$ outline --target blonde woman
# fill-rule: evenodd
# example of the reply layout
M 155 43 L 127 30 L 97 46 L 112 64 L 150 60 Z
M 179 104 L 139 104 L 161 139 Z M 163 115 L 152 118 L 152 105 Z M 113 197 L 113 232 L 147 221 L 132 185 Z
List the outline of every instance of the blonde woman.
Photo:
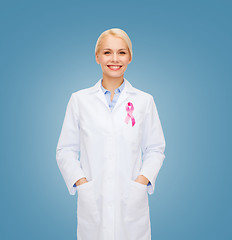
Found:
M 151 240 L 151 233 L 148 194 L 153 194 L 155 187 L 155 182 L 164 159 L 165 141 L 156 106 L 152 95 L 135 88 L 124 76 L 125 71 L 132 60 L 132 44 L 126 32 L 117 28 L 104 31 L 98 38 L 95 49 L 96 62 L 101 65 L 102 77 L 94 86 L 72 93 L 67 106 L 64 120 L 56 151 L 56 158 L 60 170 L 70 194 L 74 196 L 77 190 L 77 240 Z

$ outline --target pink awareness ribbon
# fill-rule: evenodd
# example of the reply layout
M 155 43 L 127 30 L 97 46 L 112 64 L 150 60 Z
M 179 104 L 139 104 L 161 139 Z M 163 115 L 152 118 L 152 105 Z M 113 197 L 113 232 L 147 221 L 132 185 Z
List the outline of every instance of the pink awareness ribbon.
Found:
M 133 127 L 135 123 L 135 119 L 133 115 L 132 115 L 134 108 L 133 104 L 130 102 L 128 102 L 126 106 L 127 115 L 125 119 L 125 124 L 126 122 L 128 124 L 130 117 L 132 122 L 132 127 Z M 129 108 L 130 107 L 132 108 Z

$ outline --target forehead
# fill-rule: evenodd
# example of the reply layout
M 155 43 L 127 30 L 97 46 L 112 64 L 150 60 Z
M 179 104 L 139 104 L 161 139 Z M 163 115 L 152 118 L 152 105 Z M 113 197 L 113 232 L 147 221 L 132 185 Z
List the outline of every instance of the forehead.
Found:
M 104 38 L 103 37 L 102 43 L 101 45 L 104 50 L 106 48 L 111 49 L 120 49 L 124 48 L 127 49 L 127 45 L 125 41 L 121 38 L 116 36 L 109 35 Z

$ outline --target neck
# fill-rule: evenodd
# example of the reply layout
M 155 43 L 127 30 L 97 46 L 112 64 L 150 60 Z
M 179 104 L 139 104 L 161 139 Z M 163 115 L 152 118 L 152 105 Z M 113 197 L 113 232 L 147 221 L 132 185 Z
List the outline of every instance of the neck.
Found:
M 103 75 L 102 86 L 106 89 L 111 92 L 115 92 L 113 91 L 118 88 L 123 82 L 123 76 L 122 76 L 118 78 L 110 78 Z

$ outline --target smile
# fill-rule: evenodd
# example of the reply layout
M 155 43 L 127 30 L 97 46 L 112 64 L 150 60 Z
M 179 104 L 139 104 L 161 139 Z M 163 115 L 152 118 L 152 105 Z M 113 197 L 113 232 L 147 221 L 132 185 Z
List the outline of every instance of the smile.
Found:
M 116 71 L 118 70 L 123 66 L 119 65 L 107 65 L 111 70 Z

